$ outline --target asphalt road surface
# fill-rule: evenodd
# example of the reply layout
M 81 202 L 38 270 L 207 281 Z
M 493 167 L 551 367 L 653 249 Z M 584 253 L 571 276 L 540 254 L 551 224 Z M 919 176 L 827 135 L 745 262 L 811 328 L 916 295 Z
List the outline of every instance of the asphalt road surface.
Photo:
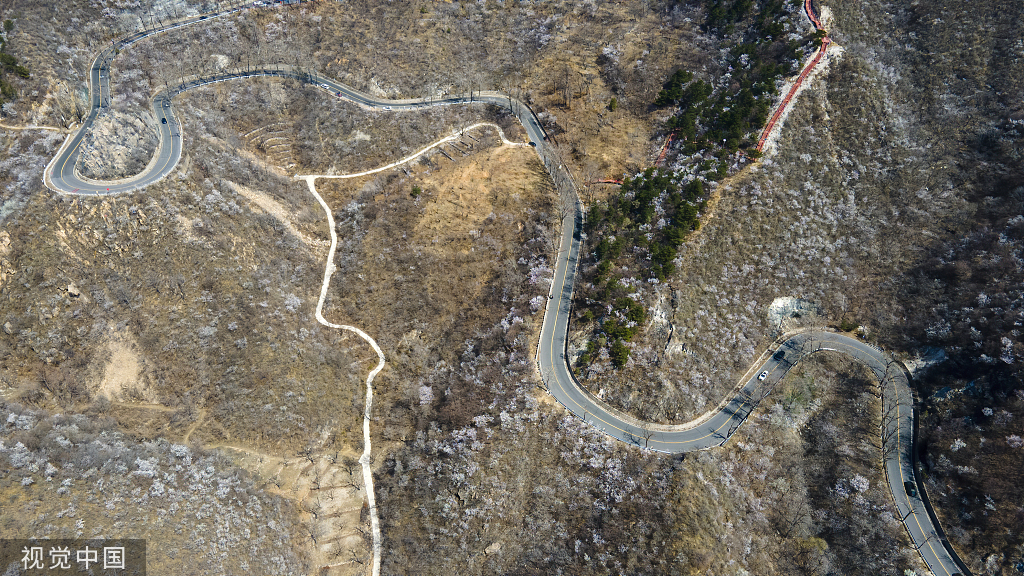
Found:
M 579 385 L 567 364 L 566 340 L 579 254 L 583 209 L 571 176 L 547 141 L 541 122 L 527 104 L 497 92 L 480 92 L 436 98 L 397 100 L 381 100 L 319 74 L 286 66 L 253 68 L 188 79 L 155 95 L 151 104 L 160 128 L 160 144 L 156 156 L 141 174 L 121 181 L 101 182 L 80 178 L 75 169 L 82 141 L 99 113 L 110 101 L 109 64 L 117 52 L 139 39 L 238 10 L 234 9 L 188 19 L 157 29 L 136 33 L 104 49 L 96 58 L 90 72 L 91 111 L 78 132 L 68 140 L 43 174 L 49 188 L 65 194 L 106 195 L 140 189 L 162 179 L 174 169 L 181 157 L 181 135 L 172 112 L 172 98 L 186 90 L 212 83 L 261 76 L 293 77 L 322 88 L 328 97 L 341 97 L 366 107 L 396 112 L 440 105 L 490 104 L 509 108 L 520 120 L 559 191 L 564 216 L 559 253 L 537 353 L 538 368 L 551 394 L 568 410 L 605 433 L 636 446 L 669 453 L 682 453 L 723 445 L 774 386 L 799 360 L 824 349 L 849 355 L 869 366 L 883 384 L 883 447 L 885 470 L 896 507 L 913 541 L 930 569 L 939 576 L 968 573 L 934 523 L 921 497 L 908 495 L 905 482 L 920 490 L 914 474 L 913 445 L 913 400 L 903 366 L 873 346 L 844 335 L 822 331 L 793 334 L 776 342 L 750 370 L 733 394 L 715 409 L 691 422 L 679 425 L 661 425 L 640 421 L 605 404 Z M 763 380 L 757 376 L 767 371 Z
M 539 341 L 537 357 L 538 367 L 550 393 L 570 411 L 606 434 L 643 448 L 669 453 L 683 453 L 723 445 L 774 386 L 802 359 L 816 352 L 827 350 L 846 354 L 867 365 L 880 381 L 883 392 L 883 453 L 886 476 L 898 512 L 920 554 L 933 573 L 939 576 L 969 573 L 941 533 L 920 496 L 920 487 L 915 478 L 913 452 L 913 398 L 903 365 L 871 345 L 846 335 L 824 331 L 813 331 L 791 334 L 775 342 L 749 370 L 733 394 L 708 413 L 690 422 L 678 425 L 663 425 L 640 421 L 609 406 L 583 388 L 576 380 L 569 366 L 566 343 L 575 277 L 578 266 L 580 243 L 578 230 L 581 215 L 564 218 L 558 260 Z M 907 494 L 906 482 L 913 484 L 917 496 Z M 758 377 L 766 371 L 763 381 Z
M 159 128 L 159 146 L 156 156 L 142 173 L 132 178 L 108 182 L 85 179 L 77 173 L 76 168 L 82 142 L 102 109 L 110 105 L 109 64 L 118 53 L 138 40 L 196 23 L 242 10 L 245 5 L 240 5 L 220 11 L 196 16 L 155 28 L 136 32 L 121 39 L 113 41 L 98 54 L 90 68 L 89 81 L 91 108 L 77 133 L 67 140 L 56 157 L 47 167 L 44 173 L 44 183 L 48 188 L 66 194 L 95 195 L 115 194 L 143 188 L 161 179 L 173 170 L 181 156 L 181 136 L 170 109 L 170 97 L 179 92 L 170 91 L 159 94 L 151 101 L 154 114 L 160 123 Z

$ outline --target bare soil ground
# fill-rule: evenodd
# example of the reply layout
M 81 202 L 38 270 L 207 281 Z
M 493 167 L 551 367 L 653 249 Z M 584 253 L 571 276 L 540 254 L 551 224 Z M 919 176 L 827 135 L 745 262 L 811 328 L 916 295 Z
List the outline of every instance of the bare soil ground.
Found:
M 449 574 L 530 571 L 585 573 L 791 573 L 862 566 L 887 575 L 917 568 L 888 522 L 868 434 L 854 423 L 870 421 L 870 398 L 815 396 L 819 376 L 809 368 L 749 430 L 744 446 L 672 461 L 611 444 L 541 399 L 530 361 L 551 254 L 553 209 L 545 175 L 529 153 L 482 145 L 464 156 L 451 149 L 395 173 L 324 186 L 344 239 L 327 314 L 373 332 L 389 355 L 375 431 L 396 444 L 379 449 L 379 483 L 390 570 Z M 1020 539 L 1004 531 L 1015 510 L 1013 486 L 978 485 L 968 468 L 1019 463 L 1013 420 L 996 421 L 1016 397 L 1022 348 L 1013 326 L 1019 262 L 1020 101 L 1019 15 L 996 2 L 973 3 L 969 20 L 960 4 L 889 6 L 835 1 L 835 38 L 848 52 L 802 95 L 772 158 L 720 185 L 715 215 L 681 252 L 674 279 L 643 294 L 661 320 L 634 344 L 632 366 L 589 375 L 587 385 L 639 416 L 668 421 L 686 419 L 718 400 L 776 329 L 767 310 L 780 296 L 805 299 L 829 321 L 864 325 L 869 337 L 907 351 L 934 344 L 956 354 L 956 387 L 978 380 L 979 394 L 961 410 L 939 411 L 931 476 L 941 513 L 965 523 L 953 536 L 979 572 L 999 573 L 1019 554 Z M 291 462 L 301 450 L 357 446 L 362 377 L 372 359 L 360 342 L 319 329 L 309 316 L 322 269 L 323 221 L 291 169 L 351 171 L 396 158 L 471 118 L 449 111 L 417 118 L 373 117 L 284 82 L 257 81 L 205 89 L 181 98 L 187 155 L 173 177 L 141 194 L 103 200 L 54 198 L 41 192 L 38 176 L 62 139 L 50 131 L 12 130 L 1 133 L 5 244 L 0 265 L 0 382 L 5 398 L 67 412 L 95 410 L 141 438 L 237 445 Z M 619 174 L 654 156 L 657 118 L 646 107 L 674 67 L 715 69 L 719 45 L 695 28 L 704 11 L 694 6 L 568 3 L 323 4 L 280 11 L 258 11 L 155 41 L 116 63 L 127 119 L 156 85 L 182 71 L 277 58 L 308 62 L 360 88 L 396 98 L 495 87 L 524 95 L 538 110 L 582 180 Z M 15 108 L 19 122 L 63 124 L 73 120 L 89 57 L 110 32 L 129 28 L 130 7 L 72 2 L 63 11 L 27 4 L 8 47 L 34 69 Z M 157 408 L 148 403 L 90 401 L 107 363 L 109 335 L 127 333 Z M 977 462 L 945 445 L 983 441 L 945 418 L 987 426 L 989 447 Z M 811 425 L 817 439 L 795 437 L 795 422 Z M 855 368 L 833 363 L 825 369 L 861 379 Z M 95 165 L 100 175 L 129 170 L 124 166 Z M 298 527 L 289 542 L 311 545 Z M 174 54 L 174 66 L 159 66 L 161 54 Z M 806 500 L 812 512 L 785 508 Z
M 367 498 L 357 462 L 358 452 L 344 453 L 337 450 L 321 455 L 312 455 L 287 458 L 259 453 L 246 448 L 227 445 L 213 445 L 222 453 L 228 455 L 234 465 L 250 472 L 266 491 L 293 503 L 304 523 L 302 536 L 308 540 L 309 562 L 319 574 L 334 576 L 365 575 L 370 559 L 369 523 L 362 513 Z
M 91 406 L 143 438 L 163 437 L 197 446 L 229 445 L 262 454 L 265 462 L 278 462 L 281 474 L 243 464 L 264 480 L 265 487 L 279 477 L 302 521 L 293 534 L 297 547 L 308 547 L 310 562 L 331 567 L 329 574 L 359 572 L 368 553 L 360 527 L 360 506 L 345 506 L 363 495 L 357 485 L 343 494 L 315 488 L 326 477 L 339 477 L 338 454 L 356 453 L 361 444 L 362 377 L 375 360 L 360 341 L 322 329 L 311 319 L 328 234 L 303 184 L 287 177 L 270 152 L 257 145 L 236 155 L 234 145 L 220 137 L 220 124 L 193 123 L 179 173 L 156 187 L 155 193 L 97 200 L 33 197 L 29 208 L 11 221 L 3 256 L 9 264 L 3 293 L 15 298 L 48 299 L 21 317 L 5 306 L 4 397 L 76 411 Z M 508 302 L 528 297 L 518 295 L 532 265 L 540 266 L 553 228 L 550 189 L 533 149 L 502 147 L 493 128 L 474 130 L 445 150 L 455 161 L 435 151 L 412 165 L 353 182 L 325 182 L 324 193 L 348 231 L 325 315 L 362 326 L 397 350 L 377 393 L 386 409 L 373 432 L 396 440 L 413 434 L 416 417 L 407 398 L 419 396 L 417 385 L 452 348 L 435 347 L 439 335 L 426 324 L 448 316 L 443 339 L 458 351 L 475 328 L 472 321 L 451 330 L 467 312 L 504 315 L 491 305 L 495 286 L 503 286 Z M 424 143 L 414 139 L 404 145 L 386 141 L 394 124 L 362 126 L 356 146 L 369 140 L 373 145 L 342 167 L 372 168 L 371 161 L 397 155 Z M 465 111 L 426 116 L 424 142 L 449 133 Z M 450 277 L 478 279 L 473 291 L 452 291 Z M 525 346 L 538 325 L 516 325 Z M 395 274 L 393 258 L 412 262 L 413 270 Z M 493 270 L 493 262 L 507 260 L 505 282 Z M 546 291 L 543 276 L 528 285 L 538 295 Z M 535 247 L 509 253 L 500 248 L 524 242 Z M 407 235 L 406 251 L 395 251 L 393 238 Z M 310 453 L 315 466 L 300 466 L 299 452 Z M 47 325 L 47 341 L 58 346 L 43 346 L 36 336 Z M 430 314 L 418 321 L 405 313 L 415 309 Z M 218 91 L 197 94 L 201 106 Z M 259 176 L 235 182 L 232 172 Z M 385 442 L 376 447 L 382 454 L 394 449 Z M 42 355 L 24 356 L 34 346 Z

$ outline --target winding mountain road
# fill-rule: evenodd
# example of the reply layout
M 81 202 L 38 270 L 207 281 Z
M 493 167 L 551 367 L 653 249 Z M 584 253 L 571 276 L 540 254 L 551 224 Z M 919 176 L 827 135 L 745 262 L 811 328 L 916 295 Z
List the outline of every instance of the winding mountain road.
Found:
M 91 111 L 78 132 L 70 136 L 44 172 L 43 181 L 51 189 L 63 194 L 106 195 L 141 189 L 162 179 L 174 169 L 181 157 L 181 134 L 172 111 L 172 98 L 187 90 L 212 83 L 261 76 L 293 77 L 320 87 L 332 97 L 341 97 L 368 108 L 395 111 L 411 110 L 430 106 L 480 103 L 508 107 L 520 120 L 556 186 L 565 215 L 554 277 L 538 344 L 537 367 L 550 393 L 568 410 L 608 435 L 644 448 L 670 453 L 683 453 L 723 445 L 770 390 L 801 360 L 823 349 L 843 353 L 867 365 L 881 382 L 883 423 L 881 430 L 885 471 L 896 508 L 923 560 L 936 575 L 945 576 L 969 572 L 948 544 L 921 497 L 908 495 L 905 483 L 916 486 L 913 447 L 913 400 L 904 366 L 881 351 L 853 337 L 826 331 L 812 331 L 790 334 L 776 341 L 749 370 L 731 395 L 702 417 L 680 425 L 664 425 L 640 421 L 611 407 L 589 393 L 576 380 L 568 364 L 566 345 L 573 292 L 581 248 L 580 233 L 584 211 L 572 177 L 546 139 L 539 119 L 527 105 L 499 92 L 482 92 L 435 99 L 381 100 L 312 71 L 286 67 L 261 67 L 187 79 L 156 94 L 152 100 L 153 114 L 161 120 L 159 149 L 145 170 L 134 177 L 109 183 L 82 178 L 76 170 L 81 143 L 110 97 L 109 64 L 119 51 L 146 37 L 239 10 L 235 8 L 188 19 L 160 28 L 134 34 L 100 51 L 90 70 Z M 330 324 L 322 318 L 318 304 L 317 319 L 324 324 L 356 331 L 373 344 L 372 339 L 354 327 Z M 383 353 L 374 346 L 382 361 L 367 380 L 368 395 L 372 395 L 372 376 L 383 367 Z M 379 557 L 379 534 L 374 533 L 374 548 Z M 367 439 L 369 433 L 368 404 L 364 422 Z M 324 290 L 333 267 L 328 262 Z M 807 0 L 809 18 L 816 20 Z M 763 380 L 757 376 L 767 371 Z

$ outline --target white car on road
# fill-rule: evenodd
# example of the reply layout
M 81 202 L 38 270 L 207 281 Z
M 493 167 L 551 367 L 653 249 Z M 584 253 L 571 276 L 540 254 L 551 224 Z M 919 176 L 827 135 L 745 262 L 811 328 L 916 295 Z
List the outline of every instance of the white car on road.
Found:
M 758 375 L 758 379 L 759 381 L 763 381 L 768 377 L 769 373 L 767 370 L 762 372 Z

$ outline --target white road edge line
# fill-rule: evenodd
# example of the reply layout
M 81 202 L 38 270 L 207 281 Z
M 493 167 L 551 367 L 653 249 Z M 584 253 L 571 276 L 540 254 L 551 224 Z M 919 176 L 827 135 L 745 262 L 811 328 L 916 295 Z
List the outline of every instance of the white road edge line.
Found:
M 380 359 L 376 368 L 369 373 L 367 380 L 367 397 L 364 413 L 364 452 L 360 459 L 364 474 L 364 482 L 367 489 L 367 497 L 371 515 L 371 525 L 373 532 L 373 542 L 374 560 L 372 570 L 372 576 L 379 576 L 381 548 L 381 536 L 375 502 L 375 496 L 373 486 L 372 471 L 369 467 L 371 452 L 369 429 L 369 420 L 371 415 L 372 399 L 372 380 L 383 369 L 385 362 L 384 356 L 374 340 L 361 330 L 351 326 L 334 324 L 326 321 L 322 314 L 322 307 L 326 297 L 326 292 L 330 278 L 335 270 L 333 260 L 337 240 L 333 217 L 329 208 L 315 189 L 315 179 L 319 177 L 328 178 L 351 178 L 368 175 L 392 168 L 414 159 L 432 148 L 447 142 L 455 140 L 457 136 L 453 134 L 420 151 L 413 155 L 384 167 L 361 173 L 335 176 L 325 175 L 295 176 L 296 179 L 305 179 L 311 192 L 327 213 L 332 241 L 328 259 L 326 264 L 324 281 L 316 312 L 317 321 L 326 326 L 355 332 L 372 346 Z M 214 17 L 244 9 L 240 7 L 228 11 L 205 15 L 196 20 L 188 20 L 174 25 L 168 28 L 163 28 L 147 32 L 128 42 L 123 40 L 119 48 L 125 48 L 137 40 L 171 29 L 179 28 L 211 17 Z M 217 77 L 205 81 L 201 78 L 187 86 L 182 83 L 181 90 L 206 84 L 242 78 L 249 78 L 255 76 L 282 76 L 280 71 L 272 73 L 265 70 L 258 73 L 240 75 L 236 73 L 223 77 Z M 353 89 L 346 88 L 346 99 L 354 102 L 358 105 L 389 110 L 390 106 L 369 96 L 364 95 Z M 43 183 L 48 186 L 53 184 L 52 178 L 48 178 L 47 173 L 68 147 L 74 136 L 69 134 L 56 157 L 48 164 L 47 169 L 43 176 Z M 627 423 L 634 419 L 630 417 L 620 417 L 611 409 L 596 399 L 590 399 L 593 403 L 604 410 L 606 414 L 618 418 L 620 422 Z M 52 188 L 56 192 L 65 194 L 86 195 L 104 195 L 102 191 L 80 192 L 78 188 L 68 191 Z M 569 365 L 561 366 L 569 374 L 570 386 L 585 396 L 589 394 L 582 388 L 572 378 Z M 465 103 L 473 103 L 472 94 L 469 102 L 459 98 L 434 103 L 430 105 L 443 105 Z M 130 188 L 111 192 L 108 187 L 107 194 L 113 194 L 137 190 L 154 182 L 148 182 L 141 185 L 134 185 Z M 96 68 L 96 62 L 106 49 L 95 58 L 90 70 L 89 80 L 90 94 L 93 95 L 92 73 Z M 943 547 L 950 559 L 960 562 L 958 557 L 947 542 Z M 929 547 L 939 564 L 947 573 L 951 572 L 946 563 L 941 561 L 935 553 L 933 545 L 929 543 Z M 544 161 L 550 176 L 555 179 L 555 169 L 548 165 L 547 159 L 538 148 L 538 153 Z M 530 120 L 535 131 L 544 131 L 537 123 L 536 117 L 527 105 L 531 116 Z M 548 313 L 551 309 L 553 300 L 549 299 L 545 312 L 544 322 L 541 333 L 543 339 L 543 326 L 548 325 Z M 515 146 L 526 146 L 530 144 L 509 142 L 498 127 L 503 143 Z M 933 532 L 925 542 L 929 542 L 937 533 L 937 523 L 927 521 Z M 552 348 L 551 368 L 553 377 L 558 381 L 553 349 Z M 563 180 L 567 176 L 574 193 L 576 192 L 576 186 L 570 173 L 564 173 Z M 508 98 L 510 109 L 512 104 L 512 97 L 497 93 L 487 92 L 491 96 L 496 96 L 502 98 Z M 577 217 L 581 214 L 581 201 L 576 193 L 576 201 Z M 805 0 L 805 9 L 811 17 L 810 0 Z M 896 493 L 890 482 L 890 489 L 893 494 L 897 510 L 899 512 L 899 505 L 895 498 Z M 914 516 L 923 537 L 924 533 L 917 513 Z M 530 126 L 520 117 L 520 119 L 529 136 Z M 301 77 L 292 70 L 283 76 Z M 564 225 L 567 220 L 563 220 L 563 242 L 566 237 L 567 229 Z M 919 547 L 918 551 L 927 566 L 927 560 Z M 604 428 L 597 428 L 605 433 L 614 435 L 611 431 Z M 538 370 L 542 369 L 539 362 L 540 350 L 538 346 Z M 79 133 L 87 128 L 84 124 L 79 129 Z M 573 412 L 569 405 L 562 402 L 566 408 Z M 578 268 L 579 262 L 577 257 L 574 269 Z M 910 532 L 909 524 L 904 520 L 904 524 Z M 611 425 L 614 429 L 618 427 L 602 420 L 606 424 Z M 556 265 L 560 259 L 560 252 L 556 259 Z M 556 308 L 556 319 L 555 324 L 557 324 L 558 309 Z M 874 346 L 868 345 L 880 352 L 882 351 Z M 567 277 L 563 273 L 563 283 Z M 111 58 L 117 55 L 115 51 Z M 421 100 L 416 103 L 421 106 Z M 173 164 L 177 165 L 177 158 Z M 563 169 L 560 164 L 558 170 Z M 568 262 L 568 255 L 564 261 Z M 860 357 L 854 354 L 855 359 Z M 910 419 L 913 423 L 913 414 Z M 628 438 L 619 438 L 624 441 Z M 910 538 L 913 542 L 913 533 Z M 571 247 L 574 241 L 570 241 Z M 547 139 L 545 134 L 543 140 Z M 102 84 L 100 89 L 102 94 Z

